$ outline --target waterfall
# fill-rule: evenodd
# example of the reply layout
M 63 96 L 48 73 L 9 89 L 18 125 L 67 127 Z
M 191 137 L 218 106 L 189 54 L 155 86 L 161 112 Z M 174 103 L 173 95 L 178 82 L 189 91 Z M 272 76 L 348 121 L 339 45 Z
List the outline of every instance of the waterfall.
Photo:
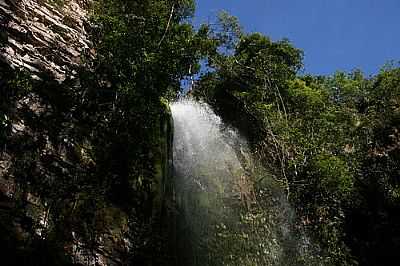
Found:
M 317 254 L 317 248 L 311 244 L 301 228 L 294 224 L 295 214 L 286 199 L 283 188 L 262 166 L 252 159 L 247 142 L 237 131 L 223 122 L 207 104 L 188 99 L 182 99 L 170 105 L 174 121 L 174 142 L 173 146 L 174 166 L 174 175 L 178 213 L 177 244 L 179 265 L 191 266 L 224 265 L 323 265 L 322 260 Z

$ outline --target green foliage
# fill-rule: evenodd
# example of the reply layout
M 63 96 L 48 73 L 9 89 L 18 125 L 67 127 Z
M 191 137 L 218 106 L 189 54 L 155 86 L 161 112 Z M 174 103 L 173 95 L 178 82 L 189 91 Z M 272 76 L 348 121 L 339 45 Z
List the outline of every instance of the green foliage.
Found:
M 37 215 L 30 217 L 35 223 L 29 228 L 28 241 L 38 238 L 35 230 L 42 230 L 43 242 L 56 243 L 62 254 L 63 247 L 75 245 L 76 238 L 70 235 L 73 230 L 90 259 L 103 243 L 98 239 L 111 231 L 112 236 L 121 239 L 126 234 L 130 235 L 131 254 L 118 254 L 129 259 L 127 263 L 141 265 L 157 264 L 165 258 L 165 264 L 169 263 L 167 251 L 166 231 L 160 231 L 166 211 L 163 205 L 169 196 L 165 190 L 167 180 L 171 130 L 165 97 L 175 97 L 182 78 L 199 70 L 199 60 L 212 44 L 203 30 L 196 32 L 188 21 L 194 10 L 194 2 L 189 0 L 179 1 L 138 1 L 100 0 L 93 3 L 91 36 L 94 44 L 95 58 L 83 55 L 85 64 L 76 70 L 79 74 L 79 82 L 73 80 L 58 84 L 47 77 L 40 81 L 32 81 L 29 74 L 19 73 L 8 68 L 0 71 L 1 93 L 0 133 L 1 155 L 11 163 L 6 176 L 15 181 L 19 196 L 14 199 L 18 204 L 18 210 L 25 217 L 27 207 L 26 194 L 33 195 L 40 203 L 38 215 L 44 210 L 48 212 L 49 227 L 41 228 Z M 126 232 L 114 233 L 116 227 L 123 228 Z M 155 249 L 158 256 L 152 256 Z
M 324 251 L 317 255 L 326 258 L 327 264 L 346 265 L 387 265 L 400 246 L 399 224 L 400 198 L 399 164 L 400 156 L 400 68 L 394 64 L 385 66 L 378 75 L 366 79 L 358 69 L 350 73 L 338 72 L 331 76 L 299 76 L 304 54 L 287 40 L 273 41 L 260 33 L 245 34 L 236 18 L 225 12 L 221 13 L 215 26 L 203 25 L 196 31 L 189 21 L 194 12 L 194 0 L 150 1 L 97 0 L 93 4 L 91 19 L 95 58 L 86 57 L 79 73 L 79 82 L 67 80 L 61 85 L 47 77 L 40 81 L 32 80 L 28 73 L 13 70 L 1 63 L 0 70 L 0 143 L 2 177 L 15 182 L 14 206 L 8 207 L 8 198 L 0 193 L 6 210 L 0 209 L 0 240 L 14 246 L 4 252 L 21 259 L 21 266 L 33 256 L 41 263 L 43 258 L 40 254 L 54 254 L 48 260 L 61 265 L 71 263 L 64 255 L 64 249 L 74 241 L 71 236 L 72 229 L 84 240 L 82 244 L 90 251 L 98 251 L 100 234 L 126 226 L 132 245 L 127 263 L 138 265 L 169 263 L 164 233 L 155 214 L 164 211 L 160 198 L 165 180 L 168 144 L 165 135 L 172 133 L 165 126 L 169 117 L 165 99 L 171 100 L 179 90 L 181 80 L 200 71 L 200 60 L 206 60 L 207 68 L 196 85 L 193 95 L 211 104 L 225 120 L 236 126 L 249 138 L 255 156 L 286 190 L 299 215 L 297 223 L 306 226 Z M 256 210 L 240 213 L 242 220 L 236 225 L 240 230 L 229 231 L 225 225 L 218 228 L 221 242 L 230 245 L 236 244 L 229 254 L 221 253 L 221 263 L 267 263 L 257 261 L 257 255 L 269 249 L 258 245 L 262 239 L 248 239 L 251 233 L 267 229 L 268 206 L 261 204 Z M 46 229 L 38 221 L 41 213 L 47 213 L 49 225 Z M 0 34 L 0 48 L 8 41 L 3 30 Z M 259 184 L 256 197 L 262 198 L 263 187 Z M 64 0 L 50 1 L 60 7 Z M 244 250 L 250 255 L 246 258 L 239 254 Z M 27 198 L 38 200 L 37 206 Z
M 346 163 L 337 156 L 330 155 L 326 154 L 320 154 L 315 157 L 314 162 L 310 163 L 312 164 L 311 168 L 314 173 L 311 172 L 307 173 L 311 176 L 316 175 L 318 179 L 317 183 L 320 187 L 319 190 L 324 192 L 328 195 L 338 194 L 339 197 L 344 197 L 351 192 L 353 185 L 354 181 Z
M 398 177 L 399 153 L 400 69 L 394 64 L 387 66 L 375 77 L 365 78 L 359 69 L 350 73 L 338 72 L 331 76 L 300 76 L 296 74 L 302 65 L 302 53 L 286 40 L 275 42 L 260 34 L 242 34 L 232 47 L 233 51 L 227 54 L 222 51 L 209 55 L 208 62 L 216 71 L 202 75 L 193 94 L 212 104 L 225 120 L 238 127 L 251 141 L 255 155 L 263 162 L 265 167 L 282 181 L 292 202 L 298 209 L 299 221 L 307 226 L 324 251 L 325 258 L 331 258 L 330 264 L 353 265 L 358 262 L 364 265 L 388 265 L 388 261 L 375 261 L 376 256 L 394 256 L 395 250 L 400 244 L 392 235 L 389 242 L 380 236 L 391 232 L 396 235 L 391 228 L 398 222 L 395 212 L 399 207 L 399 186 Z M 225 27 L 222 33 L 211 35 L 215 39 L 229 33 L 229 27 Z M 368 221 L 369 229 L 363 225 L 364 221 Z
M 308 112 L 313 115 L 325 109 L 325 105 L 327 101 L 327 93 L 316 88 L 311 87 L 307 86 L 305 82 L 299 79 L 295 79 L 288 82 L 287 87 L 288 93 L 288 97 L 291 102 L 290 108 L 293 108 L 292 112 L 297 113 L 304 115 Z
M 103 72 L 111 83 L 117 81 L 117 86 L 127 92 L 132 89 L 124 87 L 123 83 L 129 83 L 132 88 L 137 87 L 142 89 L 136 92 L 153 98 L 159 95 L 164 95 L 170 90 L 177 92 L 180 80 L 189 73 L 190 68 L 194 69 L 199 58 L 198 46 L 200 40 L 196 35 L 191 25 L 183 20 L 193 12 L 193 1 L 168 2 L 162 1 L 138 1 L 124 2 L 109 0 L 102 0 L 97 3 L 93 18 L 93 22 L 98 25 L 96 34 L 99 38 L 97 47 L 98 57 L 96 61 L 98 72 Z
M 218 14 L 218 21 L 217 23 L 218 27 L 215 31 L 215 36 L 219 43 L 219 46 L 226 48 L 226 52 L 232 51 L 236 46 L 238 42 L 243 35 L 243 30 L 239 23 L 238 19 L 227 12 L 223 11 Z

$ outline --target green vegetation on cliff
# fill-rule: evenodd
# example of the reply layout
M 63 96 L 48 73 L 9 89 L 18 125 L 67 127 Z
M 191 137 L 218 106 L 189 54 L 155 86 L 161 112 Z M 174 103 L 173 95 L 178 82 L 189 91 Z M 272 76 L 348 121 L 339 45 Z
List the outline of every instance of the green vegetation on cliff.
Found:
M 0 86 L 1 196 L 1 222 L 0 241 L 7 249 L 5 261 L 13 265 L 57 265 L 91 263 L 102 261 L 108 265 L 169 265 L 174 259 L 168 249 L 168 230 L 173 232 L 173 228 L 163 222 L 169 215 L 172 197 L 169 179 L 171 159 L 171 116 L 164 100 L 176 95 L 183 77 L 196 71 L 200 55 L 199 48 L 202 39 L 186 21 L 193 13 L 193 1 L 136 1 L 101 0 L 94 1 L 91 11 L 91 39 L 94 44 L 93 50 L 81 55 L 84 62 L 79 69 L 71 69 L 79 79 L 67 80 L 61 83 L 54 81 L 52 76 L 44 76 L 39 80 L 32 79 L 29 73 L 12 69 L 2 62 L 0 74 Z
M 214 106 L 225 120 L 240 129 L 251 141 L 254 153 L 286 189 L 288 198 L 296 207 L 299 221 L 319 243 L 324 257 L 328 259 L 327 264 L 342 265 L 391 265 L 391 260 L 397 256 L 396 251 L 400 246 L 398 226 L 400 222 L 398 214 L 400 210 L 399 186 L 400 122 L 400 69 L 395 65 L 387 65 L 376 76 L 367 78 L 358 70 L 348 73 L 338 72 L 331 76 L 297 75 L 302 66 L 302 53 L 285 40 L 274 42 L 258 33 L 252 34 L 239 33 L 237 39 L 230 39 L 231 51 L 216 52 L 208 58 L 208 64 L 214 71 L 203 75 L 197 83 L 193 94 Z M 238 26 L 224 16 L 220 22 L 229 28 L 225 32 L 235 32 Z M 208 37 L 222 43 L 220 33 L 210 29 Z M 262 194 L 257 197 L 262 201 Z
M 197 30 L 189 23 L 195 9 L 193 0 L 162 1 L 140 0 L 97 0 L 91 8 L 91 28 L 90 37 L 94 44 L 93 51 L 81 55 L 84 63 L 78 68 L 70 70 L 75 78 L 59 83 L 52 76 L 32 77 L 29 72 L 13 69 L 1 60 L 0 67 L 0 237 L 5 265 L 45 265 L 93 264 L 103 262 L 110 265 L 175 265 L 176 255 L 171 237 L 174 232 L 172 192 L 169 169 L 171 158 L 171 117 L 166 102 L 176 96 L 183 78 L 200 72 L 202 61 L 210 67 L 203 71 L 192 92 L 194 96 L 208 102 L 221 116 L 248 137 L 254 155 L 285 190 L 298 215 L 298 224 L 304 226 L 318 244 L 327 265 L 390 265 L 393 258 L 398 259 L 400 244 L 400 155 L 400 68 L 396 65 L 387 65 L 374 77 L 365 77 L 359 70 L 348 73 L 337 72 L 331 76 L 299 75 L 302 65 L 302 52 L 286 40 L 274 41 L 260 33 L 248 34 L 243 32 L 236 19 L 223 12 L 216 25 L 203 25 Z M 264 213 L 263 184 L 255 183 L 256 198 L 262 203 L 256 212 Z M 6 29 L 1 22 L 0 50 L 7 46 Z M 57 4 L 65 1 L 49 1 Z M 241 238 L 239 243 L 248 243 Z

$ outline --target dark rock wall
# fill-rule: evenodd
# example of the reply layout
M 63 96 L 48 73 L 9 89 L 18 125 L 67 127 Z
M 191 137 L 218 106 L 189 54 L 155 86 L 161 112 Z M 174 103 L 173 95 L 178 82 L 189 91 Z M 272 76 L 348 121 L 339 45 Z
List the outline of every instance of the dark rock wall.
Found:
M 8 83 L 12 73 L 18 73 L 23 70 L 33 79 L 34 85 L 27 81 L 26 90 L 30 86 L 40 87 L 39 94 L 34 90 L 14 97 L 12 105 L 0 100 L 0 123 L 8 123 L 10 133 L 6 142 L 0 142 L 0 238 L 2 250 L 9 255 L 4 258 L 2 265 L 126 265 L 136 254 L 131 253 L 136 249 L 141 249 L 134 231 L 131 214 L 116 204 L 108 201 L 98 202 L 93 208 L 87 199 L 95 192 L 79 191 L 59 195 L 59 199 L 51 201 L 23 186 L 26 180 L 42 181 L 66 178 L 71 187 L 80 182 L 77 176 L 90 177 L 89 171 L 97 168 L 91 154 L 93 150 L 93 143 L 85 139 L 72 139 L 69 135 L 77 125 L 72 119 L 75 111 L 61 108 L 64 92 L 74 86 L 79 86 L 77 68 L 82 66 L 82 56 L 94 58 L 95 54 L 90 40 L 88 18 L 89 1 L 69 0 L 60 1 L 40 0 L 0 0 L 0 97 L 6 96 L 14 83 Z M 149 222 L 150 234 L 157 238 L 152 241 L 161 243 L 156 252 L 167 249 L 168 261 L 164 255 L 153 254 L 161 260 L 152 262 L 153 258 L 146 258 L 143 265 L 162 265 L 173 264 L 175 250 L 173 241 L 175 232 L 174 193 L 172 178 L 172 118 L 167 101 L 161 100 L 163 112 L 158 119 L 153 138 L 156 150 L 152 151 L 156 169 L 152 188 L 151 217 Z M 96 247 L 89 249 L 83 231 L 89 231 L 82 219 L 85 215 L 90 215 L 93 221 L 89 230 L 95 237 Z M 29 163 L 33 166 L 29 176 L 20 177 L 20 171 L 15 171 L 24 157 L 29 157 Z M 52 217 L 64 217 L 62 221 L 52 219 Z M 29 143 L 30 146 L 22 146 L 22 141 Z M 47 184 L 49 190 L 57 188 Z M 169 243 L 165 238 L 172 239 Z M 6 258 L 13 260 L 8 262 Z

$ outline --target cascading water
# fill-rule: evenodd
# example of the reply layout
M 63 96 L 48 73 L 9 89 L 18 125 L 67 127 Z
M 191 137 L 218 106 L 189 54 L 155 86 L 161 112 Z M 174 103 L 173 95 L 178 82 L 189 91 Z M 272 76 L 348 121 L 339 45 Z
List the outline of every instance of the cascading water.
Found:
M 191 266 L 226 265 L 322 265 L 321 259 L 313 253 L 316 249 L 310 245 L 307 237 L 293 224 L 294 214 L 288 203 L 280 186 L 265 170 L 252 160 L 246 142 L 236 130 L 224 124 L 208 105 L 189 99 L 182 99 L 170 105 L 174 121 L 174 162 L 176 197 L 178 209 L 177 245 L 179 265 Z M 262 189 L 257 188 L 256 184 L 262 183 Z

